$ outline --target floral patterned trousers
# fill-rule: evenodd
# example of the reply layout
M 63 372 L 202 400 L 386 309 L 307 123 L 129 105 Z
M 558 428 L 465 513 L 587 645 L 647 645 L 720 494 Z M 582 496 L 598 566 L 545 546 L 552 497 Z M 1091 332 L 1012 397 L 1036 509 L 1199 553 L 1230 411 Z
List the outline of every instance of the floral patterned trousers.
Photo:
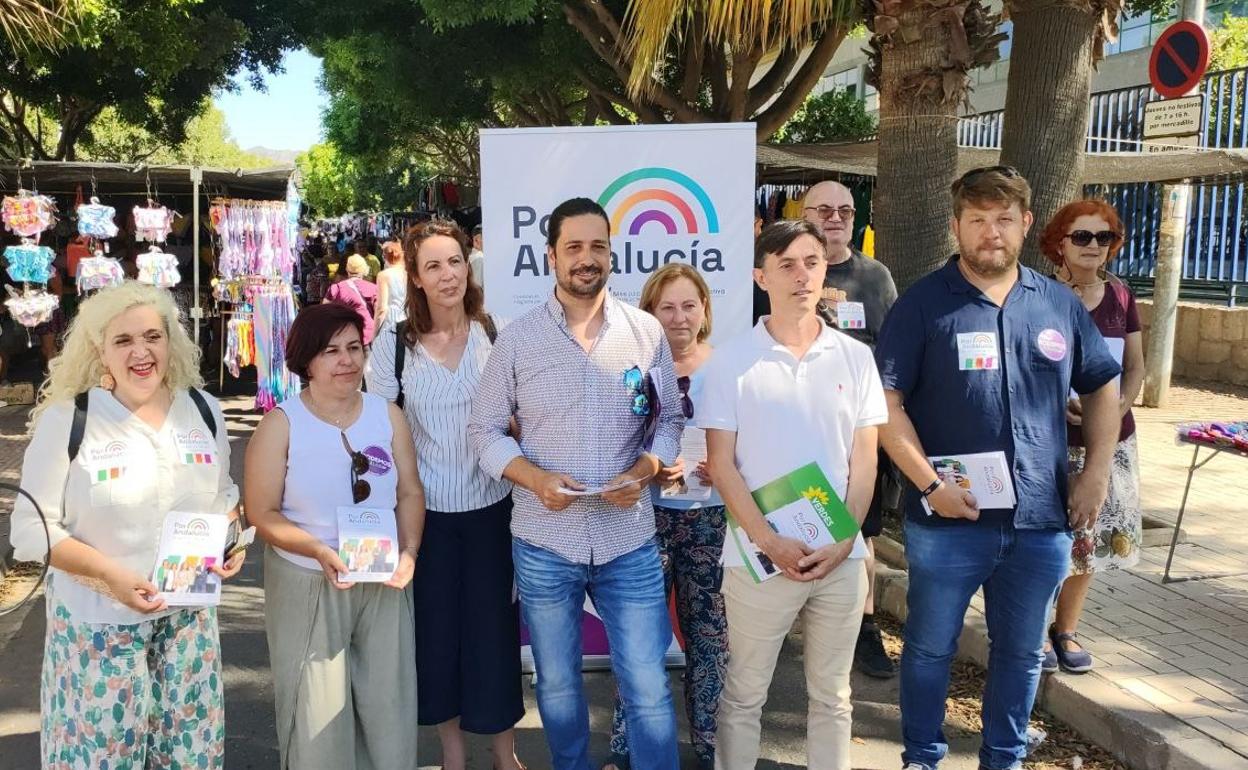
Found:
M 45 770 L 146 770 L 150 768 L 197 770 L 219 769 L 224 767 L 224 716 L 216 609 L 186 609 L 139 624 L 95 624 L 75 622 L 67 608 L 50 597 L 41 687 L 41 751 Z
M 725 509 L 720 505 L 689 510 L 672 509 L 655 506 L 656 528 L 667 590 L 675 589 L 677 621 L 685 642 L 684 697 L 694 751 L 700 768 L 713 764 L 718 707 L 727 659 L 728 636 L 723 596 L 720 592 L 723 576 L 720 558 L 726 531 Z M 621 767 L 627 766 L 628 749 L 622 703 L 617 690 L 610 745 L 614 763 Z

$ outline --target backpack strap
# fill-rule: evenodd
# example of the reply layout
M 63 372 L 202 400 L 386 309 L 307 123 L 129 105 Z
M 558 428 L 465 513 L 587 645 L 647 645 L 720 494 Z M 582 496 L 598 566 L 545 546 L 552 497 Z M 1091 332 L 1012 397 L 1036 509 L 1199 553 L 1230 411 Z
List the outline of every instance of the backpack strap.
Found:
M 217 438 L 218 430 L 214 416 L 202 392 L 193 386 L 188 389 L 188 394 L 198 410 L 201 417 L 209 429 L 214 440 Z
M 67 448 L 69 460 L 73 463 L 81 447 L 85 432 L 87 413 L 89 402 L 89 391 L 76 394 L 74 401 L 75 406 Z
M 86 422 L 89 404 L 89 391 L 76 394 L 74 401 L 75 407 L 67 448 L 68 455 L 71 462 L 75 459 L 80 450 L 85 433 Z M 214 440 L 218 434 L 218 427 L 211 409 L 201 391 L 196 388 L 192 387 L 188 389 L 188 394 L 194 403 L 202 419 L 208 428 Z
M 497 336 L 497 328 L 492 315 L 487 313 L 484 317 L 483 326 L 491 345 L 495 343 Z
M 396 346 L 394 358 L 394 376 L 399 389 L 394 403 L 402 409 L 404 404 L 403 377 L 402 377 L 405 364 L 406 352 L 406 344 L 405 340 L 407 320 L 397 322 L 395 329 L 396 335 Z

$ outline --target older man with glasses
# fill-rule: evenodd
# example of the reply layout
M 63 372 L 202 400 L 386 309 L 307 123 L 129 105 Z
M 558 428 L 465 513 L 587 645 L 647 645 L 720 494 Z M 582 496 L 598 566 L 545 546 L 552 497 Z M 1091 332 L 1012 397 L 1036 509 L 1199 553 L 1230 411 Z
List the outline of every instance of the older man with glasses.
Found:
M 851 190 L 839 182 L 825 181 L 810 187 L 802 201 L 804 218 L 822 231 L 827 243 L 827 270 L 824 280 L 821 313 L 834 327 L 874 349 L 877 336 L 887 314 L 897 296 L 897 290 L 888 268 L 851 246 L 856 211 Z M 883 532 L 883 508 L 895 508 L 899 495 L 899 485 L 886 454 L 881 449 L 873 496 L 861 530 L 869 553 L 867 559 L 868 591 L 859 634 L 855 647 L 855 669 L 874 678 L 890 678 L 896 675 L 896 666 L 885 650 L 880 632 L 874 621 L 874 539 Z

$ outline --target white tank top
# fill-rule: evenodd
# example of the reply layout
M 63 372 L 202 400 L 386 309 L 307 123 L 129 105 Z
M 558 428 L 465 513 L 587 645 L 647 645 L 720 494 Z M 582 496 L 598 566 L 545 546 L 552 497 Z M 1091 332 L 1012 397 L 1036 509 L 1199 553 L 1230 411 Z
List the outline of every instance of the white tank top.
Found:
M 388 300 L 386 308 L 386 325 L 392 325 L 406 319 L 407 278 L 406 273 L 392 272 L 386 271 L 382 276 L 382 280 L 386 280 L 388 287 Z
M 333 548 L 338 548 L 337 514 L 339 506 L 355 506 L 352 494 L 351 458 L 343 444 L 338 428 L 315 417 L 297 395 L 277 405 L 285 413 L 290 425 L 287 467 L 281 513 L 297 526 Z M 370 496 L 359 504 L 394 510 L 397 505 L 397 470 L 394 466 L 392 451 L 393 432 L 388 413 L 388 403 L 376 395 L 363 393 L 363 406 L 360 417 L 344 431 L 352 449 L 368 456 L 370 468 L 362 477 L 371 487 Z M 274 549 L 293 564 L 320 571 L 320 565 L 316 560 L 279 549 Z

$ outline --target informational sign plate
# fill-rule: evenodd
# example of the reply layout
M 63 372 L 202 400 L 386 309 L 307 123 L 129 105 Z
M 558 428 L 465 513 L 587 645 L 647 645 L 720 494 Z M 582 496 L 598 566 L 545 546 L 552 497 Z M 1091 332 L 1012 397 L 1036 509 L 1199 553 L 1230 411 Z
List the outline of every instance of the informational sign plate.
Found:
M 1179 152 L 1199 146 L 1199 135 L 1192 134 L 1186 136 L 1158 138 L 1144 141 L 1141 152 L 1148 154 L 1171 152 Z
M 1143 134 L 1145 139 L 1193 135 L 1201 133 L 1204 97 L 1200 93 L 1180 98 L 1149 102 L 1145 105 Z

